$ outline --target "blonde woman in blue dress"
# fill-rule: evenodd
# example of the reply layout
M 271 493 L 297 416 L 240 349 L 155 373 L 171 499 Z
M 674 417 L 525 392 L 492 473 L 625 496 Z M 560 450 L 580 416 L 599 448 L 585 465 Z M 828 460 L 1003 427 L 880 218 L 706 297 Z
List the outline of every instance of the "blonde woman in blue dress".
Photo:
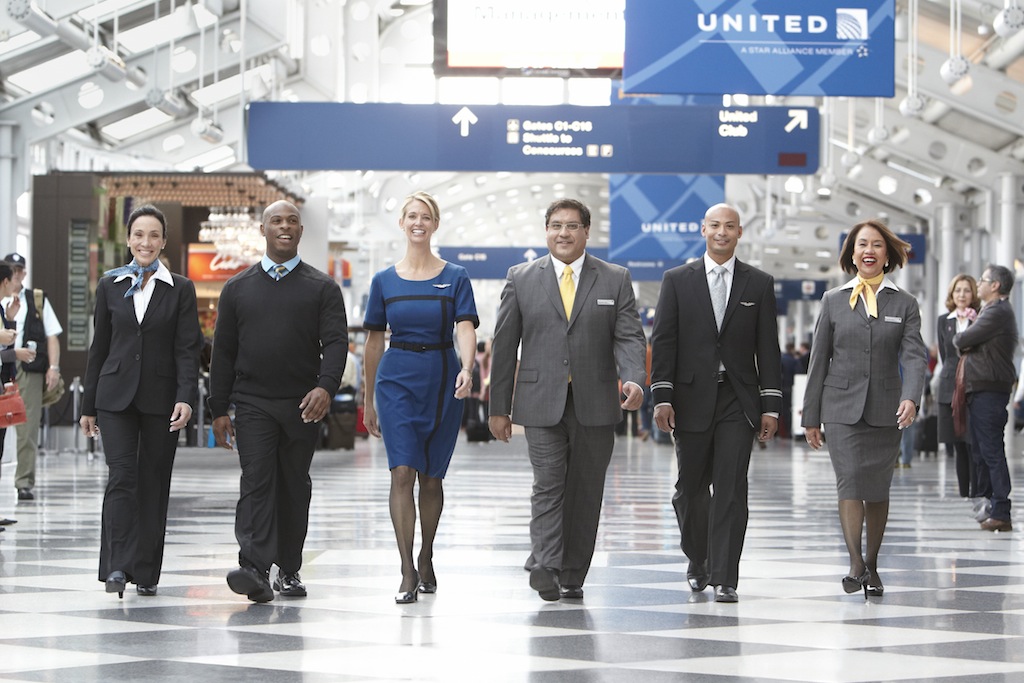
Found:
M 406 198 L 398 224 L 407 239 L 406 253 L 398 263 L 373 275 L 363 325 L 368 332 L 364 354 L 364 423 L 370 435 L 383 438 L 391 472 L 390 511 L 401 558 L 402 581 L 395 599 L 397 604 L 415 602 L 419 593 L 434 593 L 438 587 L 433 565 L 433 543 L 443 506 L 443 481 L 461 426 L 464 398 L 470 394 L 476 346 L 476 328 L 479 324 L 471 284 L 465 268 L 439 259 L 430 249 L 431 238 L 439 227 L 440 215 L 436 199 L 423 191 Z M 419 482 L 418 510 L 422 537 L 417 562 L 412 561 L 417 512 L 413 488 Z M 385 330 L 391 328 L 390 346 L 385 353 Z M 456 355 L 453 331 L 459 351 Z

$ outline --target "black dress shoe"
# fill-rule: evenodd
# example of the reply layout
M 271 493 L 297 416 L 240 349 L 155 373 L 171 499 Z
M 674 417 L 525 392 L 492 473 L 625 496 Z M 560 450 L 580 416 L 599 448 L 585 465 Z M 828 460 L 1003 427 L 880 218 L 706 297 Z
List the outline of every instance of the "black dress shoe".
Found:
M 700 565 L 690 562 L 687 573 L 687 580 L 692 591 L 697 592 L 703 591 L 709 583 L 710 577 L 706 563 Z
M 118 593 L 118 597 L 123 599 L 123 593 L 127 582 L 125 573 L 119 570 L 110 573 L 105 581 L 105 591 L 108 593 Z
M 0 519 L 0 526 L 3 526 L 15 524 L 18 522 L 16 520 L 4 518 L 5 519 Z
M 298 572 L 290 573 L 286 573 L 279 570 L 278 574 L 273 584 L 273 589 L 285 597 L 303 597 L 307 596 L 306 588 L 301 580 Z
M 564 599 L 583 599 L 584 593 L 582 586 L 576 585 L 565 585 L 560 587 L 560 597 Z
M 139 596 L 157 596 L 157 585 L 149 585 L 137 584 L 136 591 Z
M 34 500 L 34 495 L 31 489 L 27 488 L 19 488 L 17 491 L 18 496 L 18 500 Z
M 273 600 L 275 596 L 269 581 L 268 572 L 262 572 L 252 567 L 240 567 L 230 571 L 227 575 L 226 579 L 229 586 L 233 592 L 247 596 L 251 600 L 258 603 L 265 603 Z
M 537 591 L 540 597 L 546 601 L 557 601 L 560 597 L 560 586 L 557 573 L 554 569 L 542 567 L 535 567 L 530 573 L 530 587 Z
M 727 586 L 717 586 L 715 592 L 715 601 L 722 603 L 736 603 L 739 599 L 735 588 Z

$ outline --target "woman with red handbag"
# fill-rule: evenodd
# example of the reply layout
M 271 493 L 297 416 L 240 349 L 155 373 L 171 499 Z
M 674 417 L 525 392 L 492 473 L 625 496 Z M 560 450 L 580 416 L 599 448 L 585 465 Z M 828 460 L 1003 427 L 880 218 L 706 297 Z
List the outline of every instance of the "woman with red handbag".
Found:
M 35 358 L 36 353 L 34 349 L 26 348 L 15 349 L 11 348 L 16 336 L 14 317 L 20 304 L 18 298 L 14 297 L 6 313 L 0 306 L 0 366 L 0 382 L 4 387 L 4 395 L 7 396 L 7 384 L 13 381 L 16 373 L 15 361 L 30 362 Z M 13 292 L 13 271 L 11 265 L 4 263 L 0 263 L 0 299 L 11 296 Z M 0 450 L 5 440 L 6 425 L 0 427 Z M 0 519 L 0 533 L 4 526 L 15 523 L 15 520 L 5 519 Z M 24 422 L 24 404 L 22 401 L 20 415 Z M 16 383 L 13 387 L 13 393 L 17 396 L 17 388 Z

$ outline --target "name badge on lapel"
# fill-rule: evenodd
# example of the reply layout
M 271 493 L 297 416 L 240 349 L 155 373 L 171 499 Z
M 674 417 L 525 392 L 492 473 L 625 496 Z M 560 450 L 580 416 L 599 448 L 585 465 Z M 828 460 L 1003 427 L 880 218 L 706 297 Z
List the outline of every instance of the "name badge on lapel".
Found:
M 615 299 L 602 299 L 598 298 L 596 302 L 598 306 L 615 306 Z
M 901 323 L 903 322 L 901 317 L 891 316 L 885 316 L 884 321 L 885 319 L 885 322 L 897 323 Z

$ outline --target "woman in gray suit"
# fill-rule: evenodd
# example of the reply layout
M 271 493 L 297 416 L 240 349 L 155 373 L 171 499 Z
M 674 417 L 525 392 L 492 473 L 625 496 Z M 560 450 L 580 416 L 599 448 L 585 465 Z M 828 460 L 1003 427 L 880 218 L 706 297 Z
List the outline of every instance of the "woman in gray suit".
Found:
M 897 287 L 885 274 L 906 263 L 909 246 L 880 221 L 871 220 L 854 225 L 844 242 L 838 262 L 844 271 L 857 276 L 845 284 L 824 294 L 813 337 L 802 421 L 810 447 L 818 450 L 822 444 L 822 423 L 829 442 L 829 453 L 836 474 L 839 516 L 850 559 L 850 572 L 841 582 L 846 593 L 863 589 L 867 595 L 881 596 L 884 589 L 877 572 L 878 556 L 888 517 L 890 484 L 901 441 L 900 431 L 914 422 L 927 374 L 927 351 L 920 334 L 920 311 L 915 297 Z M 862 536 L 866 527 L 867 553 L 862 555 Z
M 948 313 L 939 316 L 937 323 L 938 350 L 942 364 L 937 391 L 938 415 L 938 440 L 946 445 L 948 454 L 954 455 L 960 496 L 974 498 L 982 494 L 977 491 L 974 469 L 967 441 L 968 434 L 956 435 L 954 430 L 952 406 L 955 384 L 955 376 L 960 354 L 952 340 L 956 334 L 963 331 L 974 321 L 982 305 L 978 298 L 976 281 L 972 276 L 962 273 L 955 276 L 949 284 L 946 305 Z

